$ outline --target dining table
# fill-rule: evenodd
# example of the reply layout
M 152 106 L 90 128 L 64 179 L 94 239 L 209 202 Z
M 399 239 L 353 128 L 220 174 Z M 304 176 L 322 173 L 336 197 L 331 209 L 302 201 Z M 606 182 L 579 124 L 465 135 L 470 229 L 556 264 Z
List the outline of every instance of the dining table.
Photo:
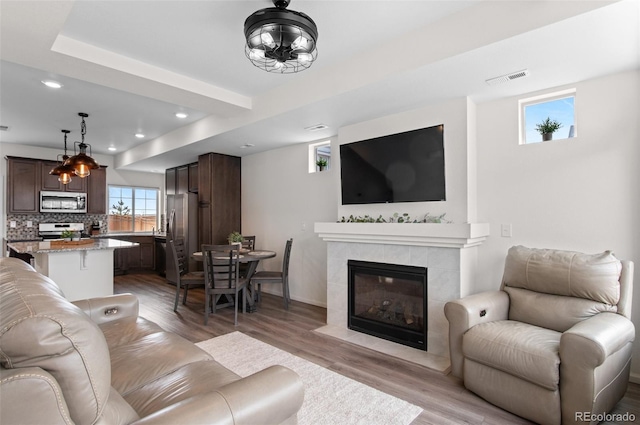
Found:
M 275 251 L 265 250 L 249 250 L 243 248 L 239 250 L 238 262 L 243 263 L 248 265 L 246 272 L 247 285 L 245 293 L 245 301 L 247 304 L 247 312 L 252 313 L 257 310 L 255 303 L 254 291 L 250 284 L 251 278 L 255 272 L 260 261 L 266 259 L 274 258 L 277 255 Z M 201 251 L 191 253 L 191 258 L 196 261 L 203 261 L 203 256 Z

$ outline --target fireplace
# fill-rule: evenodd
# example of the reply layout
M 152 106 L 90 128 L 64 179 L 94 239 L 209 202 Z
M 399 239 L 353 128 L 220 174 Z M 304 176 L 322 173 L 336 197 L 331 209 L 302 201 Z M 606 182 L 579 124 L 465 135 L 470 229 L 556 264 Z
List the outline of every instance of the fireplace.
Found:
M 427 268 L 423 267 L 350 260 L 348 264 L 348 328 L 357 331 L 423 350 L 427 352 Z

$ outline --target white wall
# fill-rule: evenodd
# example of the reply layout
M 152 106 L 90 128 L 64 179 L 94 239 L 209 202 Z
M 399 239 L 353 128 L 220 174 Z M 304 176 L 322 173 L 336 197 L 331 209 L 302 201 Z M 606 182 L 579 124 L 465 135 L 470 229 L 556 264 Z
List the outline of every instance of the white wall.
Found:
M 335 221 L 338 196 L 333 185 L 333 178 L 340 170 L 335 165 L 329 170 L 313 173 L 308 173 L 308 144 L 298 144 L 294 146 L 242 157 L 242 233 L 246 235 L 256 235 L 256 248 L 276 250 L 279 255 L 275 258 L 261 262 L 261 267 L 267 270 L 280 270 L 282 266 L 282 256 L 287 238 L 293 238 L 293 243 L 290 264 L 290 291 L 292 299 L 326 307 L 326 287 L 327 257 L 326 244 L 313 232 L 314 222 L 321 221 Z M 281 287 L 274 287 L 272 291 L 266 286 L 263 290 L 281 294 Z
M 636 263 L 635 283 L 640 283 L 639 269 L 640 263 L 640 187 L 640 145 L 639 114 L 640 72 L 618 74 L 559 88 L 577 87 L 576 102 L 578 138 L 518 146 L 518 97 L 510 98 L 477 105 L 478 221 L 491 223 L 492 235 L 479 249 L 479 272 L 476 291 L 498 289 L 503 271 L 505 253 L 510 246 L 519 244 L 532 247 L 565 249 L 591 253 L 611 249 L 619 258 L 632 260 Z M 636 338 L 632 371 L 636 379 L 640 377 L 640 338 Z M 640 332 L 640 290 L 635 290 L 633 318 L 636 328 Z M 500 224 L 513 224 L 513 238 L 500 238 Z
M 437 125 L 444 123 L 445 170 L 446 201 L 358 205 L 341 205 L 340 194 L 340 173 L 334 174 L 334 188 L 337 192 L 337 217 L 343 217 L 368 215 L 377 218 L 380 214 L 386 219 L 397 213 L 409 213 L 412 219 L 422 218 L 427 213 L 434 215 L 446 214 L 445 219 L 458 223 L 475 221 L 475 185 L 468 185 L 468 179 L 475 181 L 475 176 L 470 176 L 469 171 L 476 171 L 468 166 L 469 153 L 474 149 L 468 145 L 474 138 L 469 136 L 475 132 L 470 126 L 474 125 L 475 106 L 465 98 L 460 98 L 449 101 L 356 124 L 339 129 L 339 145 Z M 339 154 L 333 161 L 335 169 L 339 169 Z M 339 149 L 337 146 L 331 149 L 338 153 Z M 474 203 L 470 204 L 470 198 Z

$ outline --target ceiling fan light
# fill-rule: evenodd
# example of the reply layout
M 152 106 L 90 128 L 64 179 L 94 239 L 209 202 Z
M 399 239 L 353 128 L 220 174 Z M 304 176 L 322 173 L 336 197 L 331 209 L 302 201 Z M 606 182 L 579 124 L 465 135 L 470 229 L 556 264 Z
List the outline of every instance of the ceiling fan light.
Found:
M 297 72 L 310 67 L 317 57 L 317 51 L 316 44 L 318 36 L 318 31 L 315 23 L 310 17 L 303 13 L 286 9 L 290 0 L 272 0 L 276 7 L 258 10 L 247 18 L 244 25 L 244 32 L 246 41 L 245 54 L 253 65 L 268 72 L 289 73 Z M 298 58 L 301 53 L 308 53 L 307 57 Z
M 264 50 L 256 48 L 250 50 L 249 56 L 251 60 L 264 60 L 265 58 L 265 54 Z
M 309 40 L 305 37 L 301 35 L 295 39 L 291 45 L 292 49 L 296 50 L 299 49 L 304 49 L 306 50 L 309 43 Z
M 312 55 L 308 53 L 299 53 L 297 57 L 298 61 L 302 63 L 308 63 L 312 61 Z

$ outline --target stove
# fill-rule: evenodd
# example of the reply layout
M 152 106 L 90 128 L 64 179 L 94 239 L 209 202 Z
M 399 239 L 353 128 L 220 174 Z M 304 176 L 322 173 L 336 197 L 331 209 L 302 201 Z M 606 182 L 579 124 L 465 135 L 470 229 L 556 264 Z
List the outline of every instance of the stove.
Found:
M 85 234 L 85 227 L 84 223 L 39 223 L 39 235 L 43 240 L 52 239 L 60 239 L 63 231 L 68 230 L 81 233 L 81 237 L 89 237 L 89 235 Z

